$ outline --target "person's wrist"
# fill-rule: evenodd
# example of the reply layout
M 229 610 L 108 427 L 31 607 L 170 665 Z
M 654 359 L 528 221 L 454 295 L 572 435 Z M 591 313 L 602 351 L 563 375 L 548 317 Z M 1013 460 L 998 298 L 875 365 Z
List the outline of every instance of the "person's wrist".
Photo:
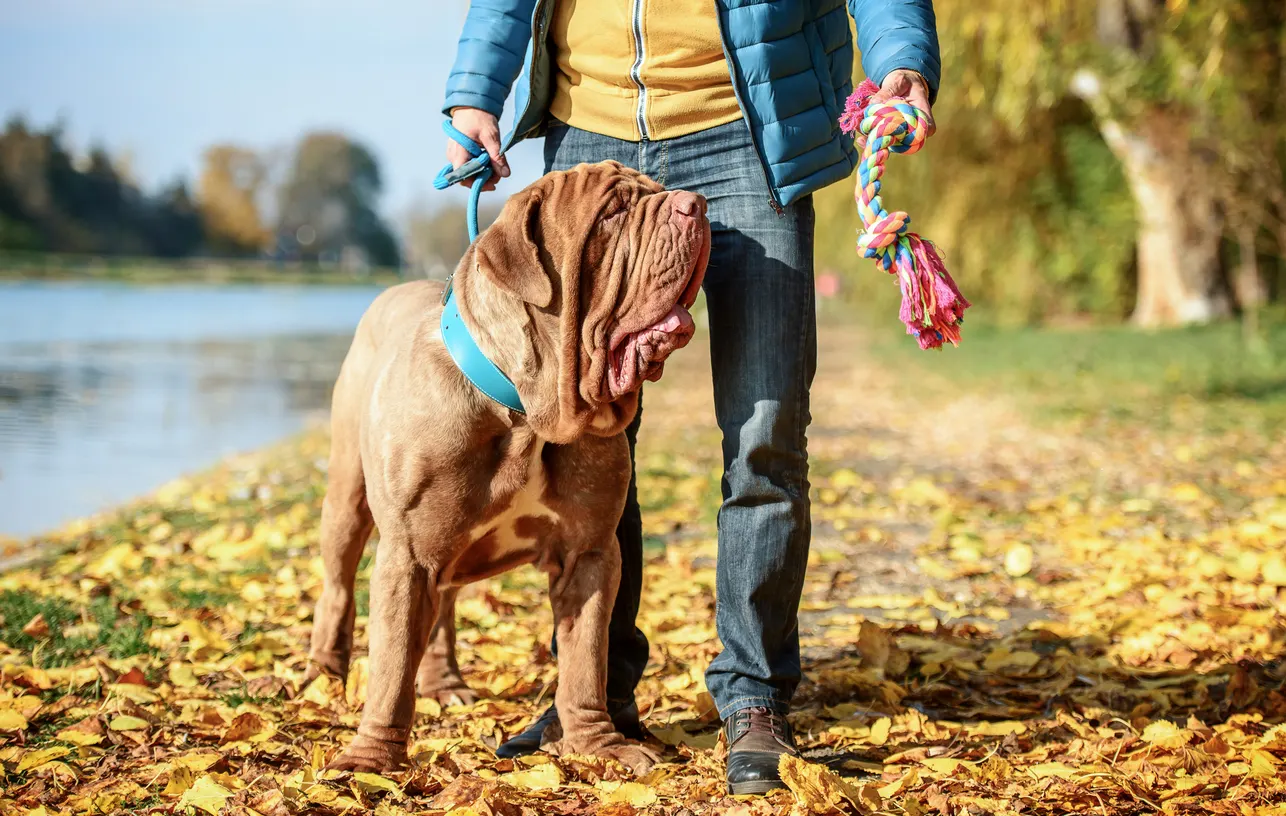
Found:
M 917 70 L 906 68 L 899 68 L 890 73 L 895 73 L 907 75 L 914 80 L 919 82 L 927 94 L 930 90 L 930 86 L 926 78 Z

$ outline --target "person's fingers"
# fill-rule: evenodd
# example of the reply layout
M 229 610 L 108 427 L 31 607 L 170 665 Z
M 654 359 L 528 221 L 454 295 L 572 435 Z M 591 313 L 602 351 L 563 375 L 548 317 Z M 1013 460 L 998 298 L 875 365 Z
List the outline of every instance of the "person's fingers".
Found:
M 500 148 L 500 142 L 498 130 L 488 129 L 480 135 L 482 145 L 491 158 L 491 164 L 497 175 L 502 178 L 509 176 L 510 172 L 506 158 L 502 154 Z
M 917 83 L 913 88 L 908 97 L 908 101 L 921 112 L 922 116 L 926 123 L 928 135 L 933 135 L 936 131 L 936 124 L 932 116 L 931 107 L 924 89 Z
M 449 140 L 446 151 L 447 157 L 453 168 L 458 168 L 470 159 L 469 153 L 460 145 L 454 141 Z

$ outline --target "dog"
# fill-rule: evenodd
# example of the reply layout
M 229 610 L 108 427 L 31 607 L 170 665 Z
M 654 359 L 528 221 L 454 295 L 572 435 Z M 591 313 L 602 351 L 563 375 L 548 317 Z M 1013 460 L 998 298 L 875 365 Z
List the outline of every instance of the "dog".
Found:
M 689 343 L 695 329 L 690 313 L 710 258 L 710 229 L 704 197 L 686 191 L 668 191 L 644 175 L 611 161 L 548 174 L 507 200 L 496 222 L 471 245 L 450 282 L 461 316 L 481 351 L 514 383 L 524 414 L 490 399 L 457 368 L 441 337 L 444 285 L 428 281 L 405 282 L 382 293 L 362 317 L 338 378 L 332 401 L 332 444 L 320 532 L 325 584 L 315 610 L 309 657 L 313 672 L 347 676 L 355 618 L 354 577 L 373 526 L 381 534 L 371 581 L 367 696 L 356 738 L 328 767 L 377 773 L 404 765 L 417 694 L 469 693 L 454 664 L 454 589 L 529 563 L 548 573 L 557 637 L 559 681 L 555 695 L 563 735 L 544 750 L 612 758 L 641 774 L 657 760 L 657 754 L 617 733 L 606 711 L 607 630 L 621 571 L 615 529 L 624 505 L 631 469 L 624 430 L 636 414 L 641 383 L 660 378 L 667 355 Z

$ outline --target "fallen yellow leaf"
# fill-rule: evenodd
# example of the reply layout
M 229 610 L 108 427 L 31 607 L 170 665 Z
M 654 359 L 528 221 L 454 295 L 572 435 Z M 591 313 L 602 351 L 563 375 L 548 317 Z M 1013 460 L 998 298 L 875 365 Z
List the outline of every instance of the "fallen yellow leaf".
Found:
M 658 800 L 657 792 L 647 785 L 636 782 L 624 782 L 600 781 L 594 786 L 603 792 L 602 801 L 606 803 L 622 803 L 637 807 L 645 807 L 654 803 Z
M 564 781 L 563 774 L 555 764 L 549 763 L 526 770 L 509 772 L 500 776 L 500 780 L 515 787 L 530 790 L 556 789 L 562 785 Z
M 1032 570 L 1034 554 L 1032 548 L 1026 543 L 1017 542 L 1011 545 L 1006 552 L 1004 566 L 1007 573 L 1013 577 L 1021 577 L 1027 575 Z
M 233 792 L 225 788 L 208 776 L 203 776 L 196 779 L 191 786 L 184 793 L 178 804 L 178 808 L 191 807 L 205 811 L 213 816 L 217 816 L 225 801 L 232 796 Z
M 108 725 L 109 728 L 116 731 L 125 731 L 140 730 L 148 728 L 149 724 L 146 720 L 130 715 L 118 715 L 111 720 Z
M 376 791 L 380 791 L 391 794 L 397 799 L 403 798 L 404 794 L 400 786 L 395 782 L 377 774 L 358 772 L 352 774 L 352 782 L 363 792 L 369 793 Z
M 71 753 L 71 749 L 59 746 L 32 751 L 25 754 L 19 762 L 17 768 L 18 774 L 38 768 L 45 763 L 58 759 Z
M 28 721 L 23 715 L 16 711 L 9 709 L 0 709 L 0 731 L 12 732 L 25 731 L 28 727 Z
M 870 731 L 869 741 L 874 745 L 881 746 L 887 742 L 890 734 L 892 722 L 890 718 L 886 717 L 881 717 L 872 724 Z

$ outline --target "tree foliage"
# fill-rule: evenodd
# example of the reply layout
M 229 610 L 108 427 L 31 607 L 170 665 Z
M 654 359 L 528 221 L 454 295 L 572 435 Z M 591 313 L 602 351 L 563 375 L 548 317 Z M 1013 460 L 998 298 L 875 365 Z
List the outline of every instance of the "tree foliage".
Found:
M 14 119 L 0 133 L 0 249 L 151 255 L 175 258 L 195 251 L 202 241 L 202 222 L 185 185 L 178 181 L 152 196 L 142 192 L 104 150 L 96 148 L 80 159 L 65 146 L 62 130 L 56 125 L 42 131 L 31 128 L 20 119 Z
M 204 164 L 199 183 L 200 208 L 206 225 L 210 249 L 216 252 L 232 254 L 252 253 L 264 248 L 270 234 L 264 223 L 259 204 L 267 178 L 267 172 L 263 158 L 251 149 L 235 145 L 221 144 L 209 148 L 204 155 Z
M 1205 233 L 1213 311 L 1218 298 L 1232 299 L 1230 274 L 1236 243 L 1262 260 L 1262 292 L 1279 298 L 1286 294 L 1286 203 L 1283 153 L 1286 147 L 1286 97 L 1280 92 L 1286 64 L 1286 5 L 1277 0 L 1127 0 L 1024 2 L 1020 0 L 937 0 L 945 73 L 937 107 L 938 133 L 918 157 L 894 163 L 886 189 L 889 202 L 921 219 L 914 228 L 943 245 L 967 294 L 1004 317 L 1020 322 L 1083 312 L 1116 319 L 1131 313 L 1148 263 L 1155 267 L 1157 239 L 1181 244 L 1187 234 Z M 851 242 L 828 239 L 829 232 L 849 238 L 853 219 L 848 190 L 833 189 L 820 196 L 819 223 L 826 226 L 820 246 L 824 263 L 855 270 L 863 293 L 884 281 L 853 258 Z M 1182 262 L 1198 248 L 1179 245 L 1166 258 Z M 1157 205 L 1157 194 L 1178 202 L 1171 214 Z M 1157 221 L 1188 221 L 1163 225 L 1172 233 L 1159 235 Z M 1159 160 L 1141 165 L 1139 155 Z
M 376 212 L 376 200 L 382 186 L 378 162 L 366 147 L 339 133 L 322 131 L 306 135 L 296 149 L 291 169 L 279 195 L 278 240 L 294 246 L 301 256 L 310 258 L 337 257 L 348 247 L 359 247 L 371 262 L 381 265 L 395 265 L 399 259 L 396 240 Z

